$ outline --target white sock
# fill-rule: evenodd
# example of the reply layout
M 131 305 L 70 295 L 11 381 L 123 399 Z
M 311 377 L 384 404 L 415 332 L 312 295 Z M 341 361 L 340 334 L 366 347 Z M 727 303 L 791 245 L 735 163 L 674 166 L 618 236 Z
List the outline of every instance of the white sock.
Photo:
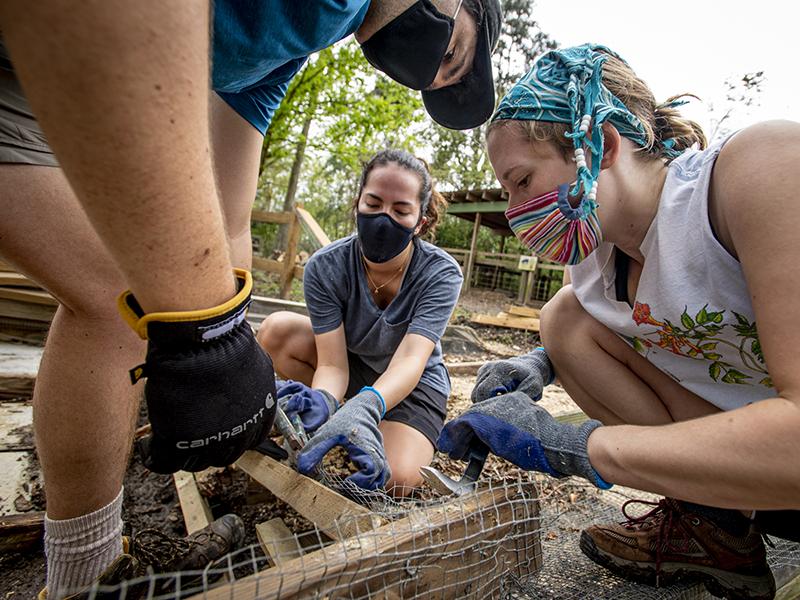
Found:
M 47 564 L 47 580 L 48 600 L 57 600 L 63 596 L 76 592 L 92 583 L 122 552 L 122 521 L 121 517 L 123 494 L 122 489 L 117 497 L 109 504 L 92 513 L 65 520 L 51 520 L 45 516 L 45 536 L 44 541 Z

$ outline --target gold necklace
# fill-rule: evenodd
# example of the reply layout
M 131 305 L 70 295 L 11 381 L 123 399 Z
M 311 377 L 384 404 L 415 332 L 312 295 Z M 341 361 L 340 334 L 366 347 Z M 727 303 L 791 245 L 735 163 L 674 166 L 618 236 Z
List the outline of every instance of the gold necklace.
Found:
M 411 254 L 410 252 L 409 255 L 403 265 L 401 265 L 392 277 L 388 280 L 379 286 L 377 286 L 372 278 L 371 278 L 366 260 L 362 253 L 362 260 L 369 283 L 374 289 L 372 290 L 374 294 L 378 294 L 380 290 L 396 279 L 405 268 L 406 267 Z

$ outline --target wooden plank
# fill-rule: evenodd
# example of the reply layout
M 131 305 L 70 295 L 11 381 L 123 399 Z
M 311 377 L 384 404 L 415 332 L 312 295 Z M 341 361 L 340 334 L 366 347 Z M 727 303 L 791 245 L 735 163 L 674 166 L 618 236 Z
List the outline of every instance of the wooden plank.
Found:
M 0 554 L 23 552 L 34 548 L 42 541 L 44 532 L 44 512 L 31 512 L 0 516 Z
M 584 422 L 590 418 L 584 412 L 580 411 L 576 411 L 555 416 L 554 418 L 558 421 L 562 423 L 567 423 L 571 424 L 578 425 Z
M 32 434 L 32 404 L 20 402 L 0 402 L 0 452 L 11 451 L 34 450 Z
M 258 256 L 253 256 L 252 261 L 252 265 L 253 269 L 257 269 L 272 273 L 281 273 L 283 269 L 283 265 L 281 261 L 272 259 L 268 259 Z
M 0 515 L 9 515 L 18 513 L 25 509 L 20 505 L 28 505 L 30 501 L 30 487 L 32 460 L 33 454 L 29 451 L 9 451 L 0 453 Z
M 0 399 L 30 398 L 32 393 L 43 351 L 40 347 L 0 342 Z
M 235 464 L 280 499 L 289 504 L 300 514 L 315 524 L 322 531 L 332 538 L 338 540 L 350 537 L 359 532 L 369 531 L 383 524 L 383 520 L 365 507 L 346 498 L 318 482 L 300 474 L 293 469 L 271 458 L 254 451 L 247 451 Z
M 0 271 L 0 286 L 6 286 L 27 288 L 40 289 L 39 285 L 21 274 L 13 271 Z
M 295 537 L 281 518 L 274 518 L 270 520 L 256 525 L 256 532 L 259 543 L 265 553 L 272 561 L 274 565 L 280 565 L 287 561 L 303 554 L 303 551 Z
M 800 596 L 800 575 L 799 575 L 778 589 L 774 600 L 797 600 Z
M 501 327 L 520 329 L 539 332 L 539 319 L 509 315 L 501 317 L 479 314 L 473 317 L 471 321 L 476 323 Z
M 481 220 L 481 213 L 476 213 L 474 221 L 469 254 L 464 274 L 463 290 L 468 291 L 471 286 L 471 280 L 475 262 L 477 250 L 478 233 L 480 228 Z
M 47 323 L 51 322 L 57 307 L 48 305 L 36 304 L 23 301 L 9 299 L 0 297 L 0 316 Z
M 294 217 L 293 213 L 288 212 L 259 211 L 255 210 L 251 212 L 251 221 L 279 224 L 289 224 Z
M 58 301 L 45 291 L 24 289 L 9 287 L 0 287 L 0 298 L 49 306 L 58 306 Z
M 314 597 L 338 597 L 345 591 L 349 597 L 407 598 L 418 597 L 438 599 L 499 597 L 504 581 L 510 576 L 525 580 L 541 567 L 540 525 L 535 487 L 531 484 L 521 484 L 516 488 L 496 488 L 409 513 L 406 517 L 355 538 L 336 543 L 238 581 L 231 585 L 205 591 L 193 599 L 220 600 L 234 598 L 241 600 L 277 598 L 284 600 Z
M 484 365 L 488 361 L 471 361 L 465 362 L 444 363 L 450 375 L 457 375 L 461 376 L 468 375 L 476 375 L 479 368 Z
M 287 244 L 283 260 L 283 270 L 281 274 L 280 289 L 280 298 L 286 299 L 291 291 L 292 281 L 294 277 L 297 248 L 301 231 L 301 227 L 299 219 L 296 213 L 293 213 L 293 218 L 289 225 Z
M 512 315 L 525 317 L 536 318 L 540 318 L 540 309 L 534 308 L 527 306 L 507 305 L 504 310 L 507 313 Z
M 187 532 L 189 535 L 207 526 L 213 521 L 213 517 L 207 503 L 198 490 L 194 474 L 183 471 L 177 471 L 173 476 Z
M 310 235 L 318 244 L 320 248 L 330 244 L 331 240 L 311 214 L 301 206 L 297 205 L 295 210 L 304 228 L 308 231 Z

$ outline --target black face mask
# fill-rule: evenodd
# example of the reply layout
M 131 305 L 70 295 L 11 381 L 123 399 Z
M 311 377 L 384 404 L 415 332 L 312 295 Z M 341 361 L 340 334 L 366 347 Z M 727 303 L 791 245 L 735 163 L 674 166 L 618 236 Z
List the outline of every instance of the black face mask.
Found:
M 361 47 L 365 57 L 374 67 L 408 88 L 419 90 L 427 88 L 435 78 L 450 41 L 454 25 L 454 19 L 439 12 L 429 0 L 420 0 L 374 34 Z
M 358 236 L 364 256 L 370 261 L 376 263 L 384 263 L 400 254 L 406 247 L 413 237 L 415 229 L 405 227 L 395 221 L 386 213 L 367 214 L 357 213 L 357 220 Z

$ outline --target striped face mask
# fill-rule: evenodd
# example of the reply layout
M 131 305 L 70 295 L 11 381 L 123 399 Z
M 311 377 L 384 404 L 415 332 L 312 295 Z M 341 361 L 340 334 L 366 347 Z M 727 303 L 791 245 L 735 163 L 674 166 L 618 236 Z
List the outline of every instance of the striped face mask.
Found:
M 563 264 L 574 265 L 580 262 L 596 249 L 602 240 L 602 234 L 596 212 L 596 203 L 584 197 L 577 208 L 571 208 L 568 199 L 570 184 L 563 184 L 553 191 L 531 199 L 505 211 L 510 227 L 520 242 L 542 258 Z

